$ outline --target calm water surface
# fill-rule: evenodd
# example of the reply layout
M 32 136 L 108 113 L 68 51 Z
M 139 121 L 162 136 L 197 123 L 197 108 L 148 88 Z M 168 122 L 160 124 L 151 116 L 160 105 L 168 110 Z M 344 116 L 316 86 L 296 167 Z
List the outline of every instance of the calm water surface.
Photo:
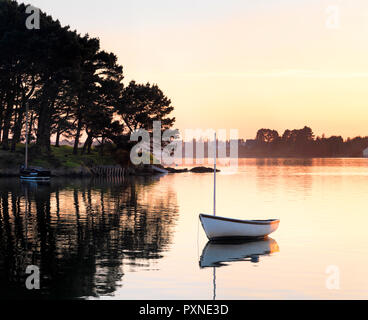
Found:
M 225 167 L 217 178 L 217 215 L 247 219 L 281 218 L 279 230 L 266 240 L 232 244 L 209 244 L 198 221 L 198 213 L 212 213 L 213 175 L 185 173 L 151 178 L 142 177 L 120 180 L 75 180 L 53 179 L 50 184 L 21 183 L 18 179 L 0 179 L 0 297 L 34 298 L 139 299 L 250 299 L 368 299 L 367 269 L 368 265 L 368 240 L 367 233 L 368 159 L 247 159 L 242 161 L 236 173 Z M 26 270 L 27 265 L 38 265 L 41 271 L 41 290 L 25 290 Z M 338 285 L 339 289 L 331 290 L 329 285 Z M 338 270 L 333 276 L 328 270 Z

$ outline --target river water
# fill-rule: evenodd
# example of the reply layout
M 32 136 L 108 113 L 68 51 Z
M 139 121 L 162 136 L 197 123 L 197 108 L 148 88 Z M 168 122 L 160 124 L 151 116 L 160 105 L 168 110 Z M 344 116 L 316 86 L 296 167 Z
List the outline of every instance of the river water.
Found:
M 368 239 L 367 235 L 368 217 L 368 159 L 242 159 L 237 172 L 224 166 L 217 176 L 217 215 L 245 219 L 281 219 L 280 228 L 268 239 L 244 243 L 226 244 L 209 244 L 198 220 L 198 213 L 213 213 L 213 174 L 182 173 L 163 176 L 116 179 L 54 179 L 48 184 L 22 183 L 17 179 L 0 179 L 0 298 L 159 299 L 368 299 L 367 269 L 368 265 Z M 28 290 L 25 285 L 28 275 L 25 271 L 30 264 L 40 269 L 40 290 Z

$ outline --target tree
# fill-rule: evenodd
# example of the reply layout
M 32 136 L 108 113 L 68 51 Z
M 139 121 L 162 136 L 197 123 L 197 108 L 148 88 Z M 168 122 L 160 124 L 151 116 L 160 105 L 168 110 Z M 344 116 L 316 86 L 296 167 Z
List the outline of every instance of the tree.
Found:
M 268 143 L 277 142 L 280 138 L 278 133 L 276 130 L 266 129 L 259 129 L 256 136 L 256 141 L 259 143 Z
M 7 1 L 2 1 L 0 4 L 0 98 L 1 105 L 0 114 L 0 128 L 2 132 L 2 146 L 5 150 L 9 149 L 9 135 L 12 134 L 12 144 L 11 149 L 15 150 L 15 145 L 20 139 L 24 112 L 26 104 L 33 94 L 36 86 L 36 68 L 29 53 L 32 49 L 32 44 L 34 41 L 34 34 L 27 30 L 24 24 L 27 16 L 25 12 L 25 5 L 19 5 L 15 2 Z
M 82 50 L 80 65 L 81 74 L 77 86 L 77 100 L 74 110 L 74 116 L 76 120 L 76 132 L 73 153 L 77 154 L 80 137 L 83 129 L 87 131 L 89 142 L 98 133 L 96 129 L 97 125 L 93 125 L 94 120 L 103 123 L 108 117 L 112 122 L 112 115 L 114 111 L 114 105 L 116 105 L 123 87 L 122 83 L 123 77 L 123 68 L 117 62 L 117 57 L 113 54 L 100 51 L 100 45 L 99 40 L 86 36 L 80 39 L 80 43 Z M 97 114 L 101 117 L 98 119 L 94 118 Z
M 117 106 L 117 111 L 119 115 L 121 115 L 130 132 L 132 132 L 138 129 L 145 129 L 149 131 L 153 130 L 153 121 L 161 121 L 162 129 L 164 130 L 170 128 L 175 121 L 175 118 L 170 118 L 169 115 L 174 109 L 171 104 L 171 100 L 167 98 L 157 85 L 144 84 L 137 84 L 134 80 L 123 90 L 121 98 Z
M 59 21 L 53 21 L 51 17 L 41 15 L 41 19 L 40 40 L 41 49 L 38 55 L 42 61 L 40 69 L 40 80 L 42 84 L 42 88 L 37 97 L 38 113 L 37 140 L 37 147 L 43 150 L 50 151 L 53 120 L 58 113 L 60 106 L 57 105 L 57 100 L 65 98 L 63 94 L 63 88 L 68 87 L 73 88 L 76 81 L 80 74 L 79 62 L 80 60 L 80 48 L 77 33 L 69 30 L 69 27 L 61 27 Z
M 27 104 L 30 110 L 29 129 L 29 143 L 36 137 L 36 151 L 51 153 L 51 142 L 55 137 L 55 145 L 59 146 L 61 137 L 74 138 L 73 154 L 77 154 L 81 138 L 86 135 L 83 152 L 89 152 L 95 138 L 103 145 L 107 140 L 128 148 L 127 133 L 138 128 L 152 129 L 152 122 L 156 120 L 162 121 L 163 128 L 169 128 L 176 119 L 168 116 L 173 110 L 171 102 L 156 85 L 139 85 L 132 81 L 125 90 L 123 84 L 123 67 L 118 63 L 116 55 L 101 50 L 99 40 L 88 35 L 82 36 L 68 27 L 61 26 L 60 22 L 41 11 L 40 18 L 41 29 L 30 30 L 24 25 L 28 16 L 25 5 L 16 3 L 16 1 L 0 1 L 0 141 L 3 149 L 15 151 L 17 143 L 21 141 L 25 126 L 25 112 Z

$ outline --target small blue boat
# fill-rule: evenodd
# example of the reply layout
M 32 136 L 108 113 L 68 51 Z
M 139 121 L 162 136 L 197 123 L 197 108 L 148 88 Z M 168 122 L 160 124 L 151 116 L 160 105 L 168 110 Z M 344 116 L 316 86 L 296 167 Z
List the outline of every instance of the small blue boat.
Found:
M 40 167 L 31 167 L 25 168 L 25 166 L 22 166 L 20 170 L 20 179 L 26 181 L 45 181 L 50 180 L 51 176 L 51 171 L 49 170 L 44 169 Z

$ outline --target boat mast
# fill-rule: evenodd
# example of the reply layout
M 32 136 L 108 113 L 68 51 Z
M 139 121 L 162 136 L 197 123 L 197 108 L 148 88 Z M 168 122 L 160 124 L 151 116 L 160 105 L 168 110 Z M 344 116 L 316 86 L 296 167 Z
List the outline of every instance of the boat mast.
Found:
M 216 267 L 213 267 L 213 300 L 216 300 Z
M 217 151 L 217 142 L 216 131 L 214 134 L 214 216 L 216 216 L 216 173 Z M 216 300 L 216 269 L 214 266 L 213 271 L 213 300 Z
M 214 216 L 216 216 L 216 160 L 217 156 L 216 149 L 217 144 L 216 137 L 216 133 L 215 131 L 214 138 Z
M 28 111 L 29 107 L 28 106 L 28 102 L 26 102 L 26 133 L 25 150 L 25 169 L 29 168 L 28 167 Z

